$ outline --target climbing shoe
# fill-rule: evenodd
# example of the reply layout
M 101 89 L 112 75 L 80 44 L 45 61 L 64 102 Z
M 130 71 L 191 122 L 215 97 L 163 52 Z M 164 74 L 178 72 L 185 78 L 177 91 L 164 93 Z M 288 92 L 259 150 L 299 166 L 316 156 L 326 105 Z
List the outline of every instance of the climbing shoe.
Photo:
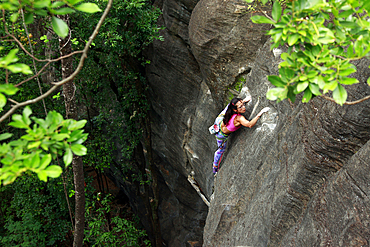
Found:
M 216 174 L 217 174 L 218 170 L 218 166 L 213 165 L 213 173 Z

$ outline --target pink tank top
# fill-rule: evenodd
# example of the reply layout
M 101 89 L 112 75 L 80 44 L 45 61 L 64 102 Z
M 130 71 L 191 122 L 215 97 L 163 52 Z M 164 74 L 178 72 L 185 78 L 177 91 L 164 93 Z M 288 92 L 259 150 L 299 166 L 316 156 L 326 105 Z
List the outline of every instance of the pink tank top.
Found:
M 234 120 L 236 116 L 240 116 L 240 114 L 234 114 L 231 118 L 226 126 L 226 127 L 229 131 L 233 132 L 237 130 L 242 126 L 240 125 L 236 127 L 234 124 Z

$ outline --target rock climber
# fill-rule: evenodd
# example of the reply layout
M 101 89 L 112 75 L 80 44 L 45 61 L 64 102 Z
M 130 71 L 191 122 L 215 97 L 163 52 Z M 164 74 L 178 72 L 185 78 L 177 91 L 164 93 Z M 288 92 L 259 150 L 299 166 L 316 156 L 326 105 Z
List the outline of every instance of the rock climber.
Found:
M 216 151 L 214 155 L 213 170 L 214 175 L 216 176 L 222 156 L 226 149 L 227 139 L 231 133 L 237 130 L 242 126 L 248 127 L 250 128 L 254 126 L 262 115 L 264 113 L 270 110 L 269 106 L 264 108 L 249 122 L 242 114 L 246 112 L 245 104 L 251 100 L 250 95 L 244 99 L 238 98 L 233 98 L 223 111 L 219 114 L 215 121 L 214 127 L 215 131 L 215 135 L 217 142 L 218 149 Z

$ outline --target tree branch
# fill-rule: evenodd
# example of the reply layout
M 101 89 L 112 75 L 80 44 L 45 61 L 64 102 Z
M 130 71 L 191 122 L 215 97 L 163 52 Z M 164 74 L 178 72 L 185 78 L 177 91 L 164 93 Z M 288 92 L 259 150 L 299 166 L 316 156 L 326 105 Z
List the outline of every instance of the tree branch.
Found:
M 58 57 L 57 59 L 38 59 L 38 58 L 33 56 L 22 44 L 15 36 L 9 33 L 8 32 L 8 36 L 12 38 L 12 40 L 3 40 L 6 41 L 12 42 L 15 41 L 25 53 L 33 59 L 37 61 L 38 62 L 55 62 L 65 58 L 67 58 L 76 54 L 83 53 L 84 50 L 80 51 L 76 51 L 62 57 Z
M 362 102 L 366 100 L 370 99 L 370 95 L 367 96 L 361 99 L 354 101 L 350 102 L 346 101 L 344 104 L 345 105 L 354 105 Z M 330 97 L 323 95 L 321 95 L 319 96 L 325 99 L 333 102 L 336 103 L 334 99 Z
M 31 104 L 35 103 L 47 97 L 60 86 L 70 81 L 80 72 L 83 67 L 84 62 L 87 57 L 87 53 L 95 37 L 97 36 L 98 32 L 102 25 L 112 5 L 112 0 L 109 0 L 106 9 L 105 9 L 103 14 L 88 41 L 85 46 L 85 47 L 82 51 L 82 53 L 80 61 L 75 71 L 68 77 L 58 82 L 52 84 L 54 84 L 55 85 L 46 92 L 38 97 L 31 100 L 28 100 L 15 105 L 7 112 L 0 118 L 0 122 L 4 121 L 7 118 L 15 112 L 18 108 Z

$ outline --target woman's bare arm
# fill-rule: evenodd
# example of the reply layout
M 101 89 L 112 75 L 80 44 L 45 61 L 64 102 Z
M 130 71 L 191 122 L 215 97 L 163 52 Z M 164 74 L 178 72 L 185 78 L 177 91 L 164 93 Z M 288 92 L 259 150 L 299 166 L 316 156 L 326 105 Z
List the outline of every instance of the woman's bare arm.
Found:
M 270 108 L 269 107 L 265 107 L 250 121 L 248 121 L 245 117 L 241 115 L 236 118 L 237 121 L 242 125 L 249 128 L 253 127 L 257 122 L 259 118 L 260 118 L 262 114 L 268 111 L 269 111 Z
M 249 121 L 243 116 L 238 116 L 236 120 L 242 125 L 245 127 L 252 128 L 257 122 L 260 117 L 260 115 L 258 115 L 255 117 L 250 121 Z

